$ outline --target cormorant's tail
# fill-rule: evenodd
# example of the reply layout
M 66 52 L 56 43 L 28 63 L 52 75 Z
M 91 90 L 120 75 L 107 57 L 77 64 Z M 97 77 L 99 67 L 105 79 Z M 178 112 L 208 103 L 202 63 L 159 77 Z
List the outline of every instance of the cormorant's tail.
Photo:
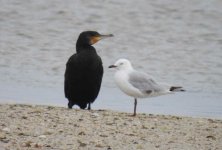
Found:
M 186 90 L 182 88 L 184 87 L 176 86 L 171 86 L 170 89 L 170 91 L 175 92 L 180 92 L 178 91 L 184 92 Z

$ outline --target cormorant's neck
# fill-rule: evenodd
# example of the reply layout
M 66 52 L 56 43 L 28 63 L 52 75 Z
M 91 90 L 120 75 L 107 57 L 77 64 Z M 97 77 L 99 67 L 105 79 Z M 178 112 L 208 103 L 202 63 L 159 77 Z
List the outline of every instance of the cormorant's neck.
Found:
M 85 51 L 92 51 L 96 52 L 95 48 L 93 46 L 89 45 L 81 45 L 77 43 L 76 48 L 76 52 L 79 53 Z

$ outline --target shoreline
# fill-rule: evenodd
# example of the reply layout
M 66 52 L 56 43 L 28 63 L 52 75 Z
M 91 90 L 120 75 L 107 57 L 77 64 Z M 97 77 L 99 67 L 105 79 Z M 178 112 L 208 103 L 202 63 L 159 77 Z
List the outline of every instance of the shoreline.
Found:
M 140 108 L 138 114 L 143 114 L 150 115 L 148 114 L 157 115 L 173 116 L 184 117 L 194 118 L 211 119 L 222 120 L 222 116 L 216 114 L 216 116 L 210 115 L 201 115 L 195 114 L 197 115 L 191 114 L 193 115 L 189 114 L 182 113 L 166 112 L 157 111 L 151 112 L 146 112 L 142 111 L 142 113 Z M 52 104 L 52 102 L 44 103 L 36 103 L 25 101 L 24 102 L 22 101 L 19 102 L 14 100 L 0 100 L 0 105 L 26 105 L 35 106 L 39 106 L 60 107 L 65 109 L 68 107 L 65 105 L 60 103 L 56 104 Z M 127 113 L 131 114 L 133 110 L 134 109 L 130 107 L 133 104 L 126 103 L 128 104 L 127 107 L 131 109 L 124 110 L 126 109 L 120 110 L 121 109 L 112 108 L 112 106 L 106 107 L 105 106 L 104 110 L 117 112 L 118 113 Z M 92 110 L 101 110 L 101 107 L 103 106 L 99 105 L 100 106 L 94 104 Z M 81 109 L 76 105 L 74 105 L 72 109 Z M 139 103 L 139 104 L 141 108 L 141 103 Z
M 222 119 L 222 112 L 221 94 L 207 93 L 193 93 L 188 91 L 188 92 L 167 95 L 158 97 L 143 99 L 138 99 L 138 113 L 166 114 L 169 115 L 197 117 L 209 118 Z M 0 86 L 0 93 L 1 97 L 0 99 L 0 103 L 9 103 L 15 104 L 19 103 L 23 104 L 40 105 L 47 105 L 60 106 L 67 107 L 67 99 L 65 99 L 63 91 L 61 88 L 53 87 L 55 88 L 47 88 L 43 86 L 39 87 L 25 87 L 18 85 L 12 85 L 8 86 Z M 120 89 L 103 87 L 100 92 L 99 96 L 92 106 L 93 109 L 106 109 L 125 112 L 129 112 L 129 113 L 133 111 L 133 99 L 132 99 L 121 92 Z M 43 93 L 45 94 L 38 94 Z M 112 95 L 115 94 L 115 96 Z
M 222 120 L 218 119 L 197 118 L 167 115 L 139 114 L 135 117 L 130 117 L 131 113 L 120 112 L 109 110 L 89 110 L 72 109 L 70 110 L 64 107 L 40 105 L 18 104 L 0 104 L 0 149 L 45 149 L 107 149 L 222 149 Z

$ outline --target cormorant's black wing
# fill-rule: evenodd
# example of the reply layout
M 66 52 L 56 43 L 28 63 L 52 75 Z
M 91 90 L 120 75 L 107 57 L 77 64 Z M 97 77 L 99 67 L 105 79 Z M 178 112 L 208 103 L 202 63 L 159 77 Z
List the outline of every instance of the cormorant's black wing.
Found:
M 72 55 L 69 59 L 66 64 L 65 76 L 65 80 L 64 87 L 65 97 L 69 99 L 71 94 L 71 85 L 75 79 L 76 76 L 73 74 L 75 74 L 75 70 L 78 70 L 78 65 L 77 67 L 78 62 L 76 62 L 77 58 L 76 60 L 77 54 L 73 54 L 75 55 Z
M 75 103 L 86 103 L 93 102 L 96 98 L 97 97 L 100 90 L 102 80 L 103 72 L 102 60 L 101 59 L 96 53 L 91 53 L 87 53 L 75 54 L 71 56 L 66 65 L 65 78 L 65 83 L 64 87 L 65 93 L 66 98 L 67 98 L 72 101 L 75 101 Z

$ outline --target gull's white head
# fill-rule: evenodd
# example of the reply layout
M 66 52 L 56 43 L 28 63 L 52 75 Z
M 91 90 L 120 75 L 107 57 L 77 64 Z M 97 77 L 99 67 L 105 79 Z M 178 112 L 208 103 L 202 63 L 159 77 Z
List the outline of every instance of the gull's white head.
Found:
M 116 68 L 118 70 L 129 70 L 133 69 L 131 64 L 129 60 L 125 59 L 120 59 L 116 61 L 114 65 L 110 65 L 109 68 Z

